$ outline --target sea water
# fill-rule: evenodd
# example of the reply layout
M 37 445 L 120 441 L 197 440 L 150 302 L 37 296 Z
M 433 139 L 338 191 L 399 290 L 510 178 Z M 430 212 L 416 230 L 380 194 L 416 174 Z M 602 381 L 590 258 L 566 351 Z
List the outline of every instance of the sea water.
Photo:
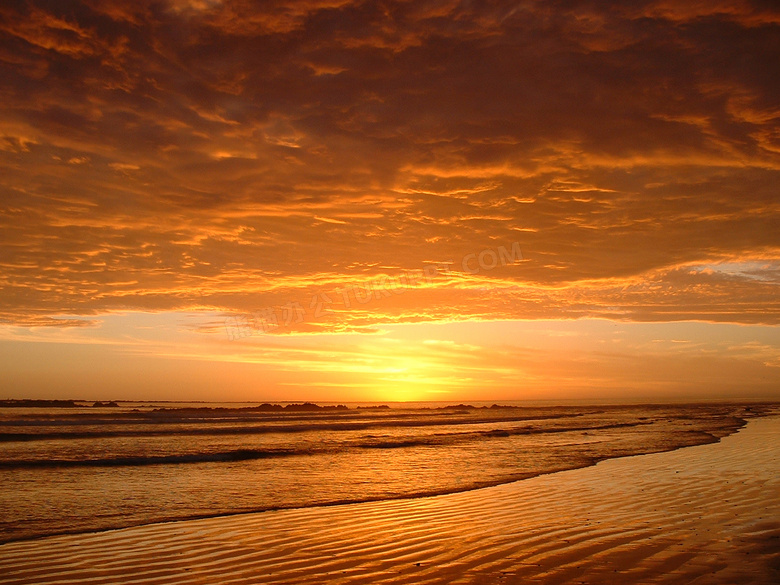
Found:
M 736 430 L 759 408 L 728 404 L 600 406 L 523 406 L 518 403 L 457 405 L 447 404 L 347 405 L 341 408 L 292 405 L 286 408 L 235 404 L 179 404 L 121 403 L 114 408 L 84 404 L 68 408 L 0 408 L 0 542 L 57 534 L 101 530 L 188 518 L 447 493 L 515 481 L 535 475 L 590 465 L 602 459 L 667 450 L 714 441 Z

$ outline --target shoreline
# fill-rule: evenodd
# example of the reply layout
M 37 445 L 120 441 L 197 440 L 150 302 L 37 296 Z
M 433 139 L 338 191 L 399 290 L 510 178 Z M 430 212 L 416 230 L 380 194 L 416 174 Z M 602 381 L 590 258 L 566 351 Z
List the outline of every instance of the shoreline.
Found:
M 43 541 L 50 538 L 98 534 L 142 527 L 193 521 L 236 517 L 282 511 L 326 509 L 341 506 L 401 501 L 407 500 L 412 501 L 427 498 L 466 493 L 512 484 L 539 477 L 594 467 L 604 461 L 616 460 L 677 451 L 682 449 L 718 443 L 724 438 L 738 433 L 745 429 L 750 421 L 780 415 L 766 412 L 749 416 L 744 414 L 736 419 L 740 421 L 741 425 L 728 430 L 725 435 L 717 435 L 710 432 L 703 431 L 710 439 L 698 442 L 638 453 L 598 458 L 576 466 L 565 466 L 555 469 L 541 471 L 506 480 L 491 482 L 465 487 L 461 489 L 450 489 L 382 497 L 324 502 L 301 506 L 280 506 L 211 514 L 174 517 L 150 522 L 107 527 L 94 530 L 61 531 L 22 538 L 5 540 L 0 537 L 0 546 L 8 544 Z
M 108 531 L 0 544 L 0 583 L 19 585 L 33 583 L 205 583 L 253 582 L 274 583 L 491 583 L 513 578 L 519 582 L 560 583 L 574 580 L 586 583 L 613 583 L 616 573 L 628 582 L 657 583 L 734 583 L 768 584 L 777 582 L 780 565 L 780 415 L 751 419 L 743 429 L 716 442 L 663 452 L 609 459 L 593 466 L 554 473 L 492 487 L 438 496 L 314 508 L 303 508 L 146 525 Z

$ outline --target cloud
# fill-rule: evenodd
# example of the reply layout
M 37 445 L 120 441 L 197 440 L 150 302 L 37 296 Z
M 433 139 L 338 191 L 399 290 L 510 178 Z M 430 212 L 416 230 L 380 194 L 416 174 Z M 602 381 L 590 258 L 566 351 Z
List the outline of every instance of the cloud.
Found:
M 118 2 L 6 3 L 0 11 L 0 201 L 3 244 L 0 248 L 0 314 L 6 322 L 54 324 L 57 315 L 98 315 L 118 308 L 168 312 L 206 305 L 227 314 L 282 304 L 386 274 L 385 266 L 421 270 L 431 258 L 455 261 L 490 247 L 519 242 L 527 262 L 474 276 L 442 279 L 431 286 L 341 314 L 339 322 L 322 321 L 317 327 L 371 328 L 388 321 L 606 316 L 615 319 L 658 320 L 694 319 L 777 324 L 776 271 L 758 268 L 760 277 L 695 269 L 724 262 L 775 262 L 779 256 L 777 188 L 780 160 L 777 59 L 778 10 L 762 2 L 679 3 L 651 1 L 610 8 L 589 2 L 393 2 L 380 5 L 343 0 L 255 3 L 242 1 Z

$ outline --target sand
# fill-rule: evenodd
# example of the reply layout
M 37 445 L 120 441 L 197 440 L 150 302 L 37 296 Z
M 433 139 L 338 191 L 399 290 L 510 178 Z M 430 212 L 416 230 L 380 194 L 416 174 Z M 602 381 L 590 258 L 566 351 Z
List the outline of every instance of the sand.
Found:
M 745 429 L 716 443 L 671 452 L 604 461 L 593 467 L 562 472 L 486 489 L 427 498 L 282 511 L 152 525 L 85 535 L 55 537 L 0 546 L 0 583 L 66 584 L 171 583 L 678 583 L 780 584 L 780 417 L 752 420 Z

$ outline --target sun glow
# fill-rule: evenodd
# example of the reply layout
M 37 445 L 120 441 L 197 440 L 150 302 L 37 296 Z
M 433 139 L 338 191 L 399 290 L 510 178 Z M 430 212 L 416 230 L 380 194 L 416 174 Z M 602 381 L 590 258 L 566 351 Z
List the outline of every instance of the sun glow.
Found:
M 402 383 L 394 384 L 388 383 L 386 387 L 381 386 L 376 389 L 376 395 L 379 402 L 413 402 L 429 400 L 432 399 L 428 390 L 422 387 L 419 387 L 413 384 Z
M 426 354 L 416 343 L 411 346 L 385 348 L 385 353 L 376 362 L 383 364 L 373 373 L 374 387 L 378 399 L 403 402 L 429 400 L 433 399 L 435 394 L 442 395 L 447 393 L 448 370 L 452 369 L 434 355 Z

